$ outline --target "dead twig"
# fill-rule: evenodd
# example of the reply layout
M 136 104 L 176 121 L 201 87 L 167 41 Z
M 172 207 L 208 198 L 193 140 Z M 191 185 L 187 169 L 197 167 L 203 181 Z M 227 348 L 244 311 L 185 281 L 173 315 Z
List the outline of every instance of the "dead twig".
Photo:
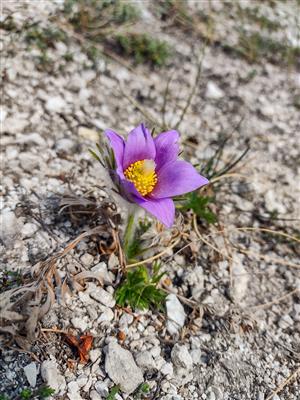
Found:
M 250 310 L 255 310 L 267 308 L 275 304 L 277 304 L 286 299 L 292 296 L 298 292 L 300 291 L 299 288 L 297 288 L 293 290 L 280 297 L 273 300 L 269 302 L 250 307 Z
M 132 268 L 143 264 L 145 263 L 149 263 L 161 257 L 165 254 L 169 252 L 169 250 L 173 248 L 180 242 L 181 238 L 176 239 L 174 242 L 161 252 L 155 255 L 144 260 L 139 261 L 131 264 L 127 264 L 126 267 L 126 269 Z
M 122 95 L 136 108 L 141 112 L 146 119 L 150 121 L 153 125 L 157 125 L 157 119 L 143 107 L 142 106 L 142 105 L 131 96 L 122 88 L 121 84 L 119 84 L 119 88 L 121 92 Z
M 193 224 L 196 234 L 200 240 L 211 248 L 216 252 L 218 253 L 232 262 L 233 262 L 233 257 L 232 257 L 224 252 L 223 252 L 213 245 L 203 237 L 199 230 L 197 222 L 197 217 L 195 213 L 193 216 Z M 219 232 L 223 232 L 223 230 L 221 231 L 217 231 Z
M 272 398 L 284 389 L 292 380 L 296 379 L 297 375 L 300 374 L 300 366 L 296 371 L 289 376 L 284 382 L 280 384 L 276 390 L 271 393 L 272 394 L 268 396 L 266 400 L 272 400 Z
M 200 58 L 198 62 L 198 66 L 195 80 L 192 87 L 191 91 L 188 97 L 185 105 L 177 122 L 175 125 L 175 129 L 177 130 L 181 124 L 186 114 L 190 107 L 195 94 L 198 87 L 199 82 L 201 78 L 202 70 L 202 66 L 205 54 L 206 46 L 204 45 L 200 55 Z

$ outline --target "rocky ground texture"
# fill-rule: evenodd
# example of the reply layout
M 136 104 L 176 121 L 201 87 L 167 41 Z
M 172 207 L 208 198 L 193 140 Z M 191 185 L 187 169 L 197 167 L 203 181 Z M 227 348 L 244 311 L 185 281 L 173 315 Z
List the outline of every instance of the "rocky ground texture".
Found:
M 241 400 L 300 400 L 300 273 L 299 254 L 300 142 L 299 1 L 268 1 L 130 2 L 138 11 L 138 22 L 121 26 L 100 23 L 107 41 L 95 42 L 94 29 L 88 35 L 73 22 L 66 5 L 77 8 L 75 1 L 8 1 L 4 3 L 1 18 L 2 75 L 1 124 L 1 293 L 7 293 L 12 288 L 45 282 L 41 293 L 37 291 L 29 303 L 23 332 L 17 331 L 20 321 L 16 315 L 4 314 L 5 302 L 2 297 L 1 331 L 4 339 L 0 362 L 0 393 L 3 399 L 19 399 L 21 391 L 29 387 L 38 399 L 38 389 L 46 384 L 54 390 L 53 399 L 82 399 Z M 189 212 L 178 218 L 174 229 L 166 231 L 154 223 L 147 238 L 157 244 L 144 257 L 169 249 L 162 257 L 163 285 L 169 293 L 163 310 L 138 310 L 117 306 L 114 294 L 122 276 L 116 243 L 122 227 L 123 210 L 120 204 L 114 205 L 106 190 L 108 184 L 100 167 L 88 152 L 105 128 L 110 128 L 124 134 L 143 120 L 158 131 L 163 127 L 180 130 L 183 157 L 203 166 L 228 135 L 227 141 L 219 161 L 222 166 L 249 146 L 250 150 L 237 167 L 207 189 L 215 199 L 211 206 L 219 221 L 209 225 Z M 117 31 L 134 29 L 165 41 L 171 50 L 165 65 L 136 64 L 130 55 L 124 55 L 111 39 L 110 26 Z M 78 355 L 65 339 L 66 334 L 93 337 L 87 363 L 80 363 Z M 53 261 L 51 257 L 64 249 L 83 232 L 90 232 L 77 245 L 73 243 L 67 254 Z M 4 321 L 16 317 L 10 328 L 10 336 Z M 194 96 L 181 118 L 191 92 Z M 199 58 L 202 62 L 199 78 Z

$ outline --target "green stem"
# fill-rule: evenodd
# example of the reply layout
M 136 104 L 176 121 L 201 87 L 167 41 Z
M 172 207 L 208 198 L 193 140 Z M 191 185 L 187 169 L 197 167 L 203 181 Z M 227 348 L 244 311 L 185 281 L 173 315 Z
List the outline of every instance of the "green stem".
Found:
M 129 248 L 134 238 L 135 229 L 134 218 L 134 214 L 129 214 L 127 224 L 124 235 L 123 242 L 123 249 L 127 260 L 128 252 Z

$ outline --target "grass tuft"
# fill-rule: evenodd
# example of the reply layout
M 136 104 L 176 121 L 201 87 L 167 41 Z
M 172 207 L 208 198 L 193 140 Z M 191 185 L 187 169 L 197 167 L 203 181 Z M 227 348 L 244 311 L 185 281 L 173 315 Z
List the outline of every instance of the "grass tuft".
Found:
M 237 14 L 240 18 L 245 19 L 246 19 L 250 22 L 252 22 L 259 26 L 262 29 L 268 30 L 270 32 L 274 32 L 278 31 L 282 28 L 281 24 L 277 21 L 273 21 L 264 15 L 261 14 L 258 6 L 251 8 L 250 7 L 242 8 L 238 3 L 238 7 Z
M 145 34 L 131 33 L 126 34 L 118 35 L 116 37 L 116 42 L 119 47 L 120 51 L 123 55 L 128 56 L 133 58 L 136 64 L 149 63 L 154 66 L 164 66 L 167 62 L 171 53 L 171 49 L 165 41 L 158 40 L 153 38 L 149 35 Z
M 56 28 L 48 27 L 50 28 L 42 28 L 37 25 L 27 30 L 25 35 L 25 39 L 28 44 L 34 45 L 42 51 L 46 51 L 49 47 L 54 48 L 56 42 L 66 42 L 67 38 L 66 34 L 61 30 Z
M 106 23 L 123 24 L 137 21 L 140 16 L 140 10 L 132 3 L 121 0 L 66 0 L 64 4 L 64 13 L 77 30 L 83 32 L 94 28 L 105 27 Z
M 240 29 L 239 37 L 239 41 L 236 50 L 237 53 L 251 63 L 256 62 L 267 60 L 274 63 L 278 62 L 282 64 L 288 64 L 286 65 L 296 64 L 300 56 L 300 47 L 290 46 L 286 43 L 282 43 L 267 36 L 262 35 L 258 32 L 252 33 L 247 33 Z

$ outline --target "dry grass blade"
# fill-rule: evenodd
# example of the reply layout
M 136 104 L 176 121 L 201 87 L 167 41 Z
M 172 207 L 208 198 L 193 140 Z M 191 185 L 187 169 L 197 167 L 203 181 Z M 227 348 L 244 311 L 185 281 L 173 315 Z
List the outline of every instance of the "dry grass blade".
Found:
M 211 179 L 209 183 L 212 184 L 224 179 L 231 178 L 249 179 L 249 176 L 244 175 L 237 173 L 228 173 L 223 175 L 222 175 Z
M 279 236 L 284 237 L 293 241 L 300 242 L 298 238 L 281 231 L 276 231 L 271 229 L 265 228 L 248 227 L 232 228 L 219 230 L 204 237 L 199 231 L 196 217 L 194 214 L 193 219 L 193 223 L 195 231 L 200 240 L 217 252 L 226 258 L 231 259 L 231 257 L 227 255 L 223 252 L 211 244 L 207 239 L 212 236 L 221 234 L 225 233 L 240 232 L 264 232 Z M 238 246 L 233 246 L 235 250 L 241 253 L 251 256 L 266 260 L 266 261 L 288 266 L 292 268 L 300 269 L 300 265 L 281 259 L 258 253 L 251 250 L 247 250 L 242 248 Z
M 175 129 L 179 128 L 183 120 L 191 105 L 193 99 L 195 95 L 197 89 L 199 85 L 199 82 L 201 78 L 202 70 L 202 66 L 205 54 L 205 48 L 206 50 L 205 44 L 200 55 L 200 58 L 198 62 L 196 77 L 192 87 L 189 95 L 186 101 L 186 103 L 178 120 L 176 124 L 175 125 Z
M 36 329 L 38 321 L 49 311 L 56 298 L 54 288 L 58 289 L 57 291 L 62 294 L 66 291 L 66 287 L 63 291 L 63 283 L 57 271 L 57 263 L 71 251 L 81 241 L 87 237 L 104 231 L 103 227 L 100 226 L 83 233 L 70 243 L 61 251 L 55 254 L 45 261 L 40 262 L 33 267 L 31 278 L 32 281 L 19 288 L 10 289 L 0 294 L 0 332 L 5 336 L 10 335 L 9 340 L 2 340 L 3 346 L 13 339 L 22 348 L 28 350 L 36 338 Z M 95 273 L 88 271 L 79 274 L 75 277 L 74 284 L 77 279 L 83 280 L 92 278 L 97 280 L 102 283 L 101 278 Z
M 214 251 L 231 261 L 234 261 L 232 257 L 224 252 L 220 250 L 215 246 L 213 245 L 207 240 L 203 236 L 200 232 L 198 226 L 197 221 L 197 217 L 195 213 L 193 216 L 193 223 L 194 229 L 199 239 L 208 246 L 214 250 Z
M 280 392 L 292 381 L 297 378 L 297 377 L 300 373 L 300 366 L 296 371 L 289 376 L 281 385 L 279 385 L 277 389 L 271 393 L 272 394 L 265 399 L 267 400 L 272 400 L 274 396 L 278 394 Z
M 73 37 L 81 44 L 85 46 L 89 43 L 90 44 L 94 47 L 96 48 L 103 54 L 117 62 L 119 64 L 131 71 L 137 73 L 133 69 L 129 63 L 128 63 L 122 58 L 112 52 L 106 48 L 102 45 L 91 40 L 78 33 L 75 32 L 72 26 L 72 25 L 67 22 L 62 23 L 57 21 L 57 26 L 65 33 L 69 36 Z
M 142 113 L 144 117 L 152 123 L 152 124 L 157 125 L 157 121 L 155 117 L 150 113 L 144 109 L 141 104 L 137 101 L 125 91 L 119 83 L 119 88 L 121 92 L 122 95 L 136 108 Z
M 153 256 L 141 261 L 126 265 L 126 269 L 131 268 L 147 263 L 149 263 L 161 257 L 165 254 L 169 252 L 169 250 L 175 247 L 179 243 L 181 239 L 179 238 L 176 240 L 164 250 L 161 252 Z
M 213 236 L 211 235 L 217 234 L 215 235 L 225 232 L 223 231 L 232 232 L 236 231 L 247 232 L 252 232 L 250 231 L 257 232 L 261 232 L 272 233 L 270 234 L 277 236 L 275 235 L 281 236 L 294 241 L 298 243 L 300 243 L 300 239 L 299 239 L 295 236 L 290 235 L 287 233 L 280 231 L 275 231 L 274 229 L 253 227 L 254 226 L 244 226 L 246 227 L 235 228 L 223 229 L 212 234 L 207 235 L 206 237 Z
M 250 310 L 255 310 L 267 308 L 275 304 L 277 304 L 286 299 L 290 297 L 299 292 L 300 292 L 300 289 L 298 288 L 297 288 L 293 290 L 280 297 L 273 300 L 269 302 L 250 307 Z
M 251 257 L 251 256 L 256 257 L 260 259 L 262 259 L 268 262 L 271 262 L 275 264 L 279 264 L 283 265 L 288 266 L 291 268 L 298 269 L 300 269 L 300 264 L 297 264 L 281 259 L 258 253 L 251 250 L 246 250 L 240 247 L 234 247 L 236 250 Z

